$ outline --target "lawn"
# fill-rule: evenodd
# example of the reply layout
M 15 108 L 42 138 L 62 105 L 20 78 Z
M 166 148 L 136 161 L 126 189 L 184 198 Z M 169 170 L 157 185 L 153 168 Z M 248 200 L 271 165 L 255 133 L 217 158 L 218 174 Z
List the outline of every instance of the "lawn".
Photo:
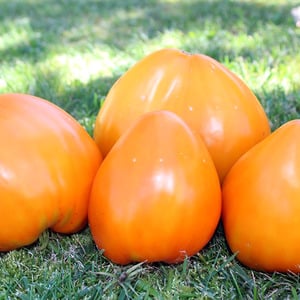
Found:
M 265 109 L 273 130 L 288 120 L 299 117 L 300 109 L 300 29 L 296 28 L 290 13 L 291 8 L 300 2 L 295 0 L 248 0 L 101 0 L 12 0 L 8 1 L 0 0 L 0 93 L 13 92 L 28 93 L 52 101 L 70 113 L 92 134 L 95 117 L 108 91 L 117 78 L 137 61 L 156 49 L 172 47 L 195 53 L 204 53 L 216 59 L 240 76 L 255 93 Z M 221 223 L 212 240 L 202 251 L 178 265 L 154 264 L 134 264 L 122 267 L 109 262 L 95 246 L 88 228 L 77 234 L 65 236 L 48 231 L 44 232 L 35 244 L 9 253 L 0 253 L 0 299 L 201 299 L 300 299 L 300 276 L 294 274 L 266 273 L 253 271 L 241 265 L 227 247 Z

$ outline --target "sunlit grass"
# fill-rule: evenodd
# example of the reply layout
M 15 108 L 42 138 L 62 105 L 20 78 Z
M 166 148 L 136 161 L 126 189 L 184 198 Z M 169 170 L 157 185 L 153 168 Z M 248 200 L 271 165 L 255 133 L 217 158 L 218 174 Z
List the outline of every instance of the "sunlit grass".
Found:
M 127 0 L 65 0 L 61 1 L 15 0 L 8 1 L 0 0 L 0 93 L 13 92 L 33 94 L 54 102 L 69 112 L 92 134 L 95 117 L 111 86 L 124 72 L 140 59 L 151 52 L 164 47 L 172 47 L 195 53 L 203 53 L 214 57 L 241 77 L 256 94 L 266 110 L 273 129 L 290 119 L 299 117 L 300 107 L 300 33 L 290 15 L 290 10 L 298 1 L 271 0 L 267 1 L 209 0 Z M 179 265 L 171 266 L 165 264 L 118 266 L 107 261 L 95 247 L 88 229 L 71 236 L 63 236 L 46 231 L 35 245 L 5 254 L 0 254 L 0 299 L 101 299 L 207 299 L 298 299 L 300 295 L 300 277 L 292 274 L 269 274 L 252 271 L 240 265 L 228 249 L 221 225 L 212 241 L 198 254 Z

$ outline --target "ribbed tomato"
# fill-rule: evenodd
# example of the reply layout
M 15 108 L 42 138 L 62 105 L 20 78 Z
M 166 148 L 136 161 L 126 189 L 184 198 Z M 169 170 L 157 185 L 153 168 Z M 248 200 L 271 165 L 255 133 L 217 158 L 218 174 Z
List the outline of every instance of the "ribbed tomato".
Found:
M 50 228 L 61 233 L 70 233 L 75 232 L 83 228 L 87 221 L 87 209 L 92 181 L 101 162 L 102 157 L 96 144 L 83 128 L 70 115 L 50 102 L 33 96 L 21 94 L 1 94 L 0 99 L 0 209 L 1 214 L 0 223 L 0 251 L 12 250 L 33 243 L 45 229 Z
M 300 273 L 300 138 L 300 120 L 293 120 L 283 125 L 263 141 L 256 145 L 239 159 L 229 172 L 224 181 L 223 188 L 223 209 L 222 216 L 226 237 L 231 250 L 237 253 L 237 258 L 244 264 L 256 270 L 285 272 L 290 271 Z
M 270 133 L 270 129 L 267 117 L 260 103 L 252 92 L 243 81 L 217 61 L 210 57 L 199 54 L 193 55 L 173 49 L 162 49 L 147 56 L 127 71 L 111 88 L 97 117 L 95 126 L 94 137 L 103 154 L 106 155 L 120 136 L 136 118 L 145 112 L 159 110 L 171 110 L 180 116 L 202 136 L 215 163 L 221 180 L 236 160 L 245 152 Z
M 185 257 L 196 253 L 205 246 L 212 236 L 219 221 L 221 210 L 221 195 L 219 179 L 214 165 L 205 145 L 199 135 L 191 130 L 185 122 L 174 113 L 166 111 L 158 111 L 144 114 L 133 123 L 124 133 L 105 158 L 99 169 L 94 181 L 88 213 L 89 223 L 93 237 L 98 247 L 104 250 L 104 255 L 116 263 L 125 264 L 132 262 L 143 261 L 151 262 L 158 261 L 173 263 L 182 261 Z

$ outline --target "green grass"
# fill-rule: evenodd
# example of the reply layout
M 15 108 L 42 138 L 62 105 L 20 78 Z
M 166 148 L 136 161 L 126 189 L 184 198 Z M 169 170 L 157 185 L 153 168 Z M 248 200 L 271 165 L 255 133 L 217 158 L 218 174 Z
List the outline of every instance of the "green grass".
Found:
M 127 0 L 64 0 L 58 1 L 18 0 L 0 1 L 0 93 L 13 92 L 29 93 L 52 101 L 68 111 L 91 133 L 96 114 L 109 89 L 116 79 L 134 63 L 152 51 L 165 47 L 173 47 L 192 52 L 204 53 L 217 59 L 241 77 L 256 94 L 267 112 L 273 129 L 291 119 L 299 117 L 300 105 L 300 31 L 296 29 L 289 12 L 298 1 L 270 0 L 266 1 L 226 0 L 215 1 L 193 0 Z M 46 231 L 35 244 L 18 250 L 0 254 L 0 299 L 108 299 L 285 299 L 300 299 L 300 275 L 256 272 L 243 267 L 227 248 L 221 224 L 211 242 L 199 253 L 178 265 L 152 264 L 139 264 L 122 267 L 107 261 L 95 247 L 88 228 L 77 234 L 66 236 Z

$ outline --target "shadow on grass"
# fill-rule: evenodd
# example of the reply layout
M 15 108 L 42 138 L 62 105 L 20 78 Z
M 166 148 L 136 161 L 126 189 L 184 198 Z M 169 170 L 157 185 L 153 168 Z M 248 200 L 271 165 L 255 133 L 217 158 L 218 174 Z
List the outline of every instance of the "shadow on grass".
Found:
M 274 130 L 290 120 L 299 118 L 300 114 L 300 89 L 295 88 L 288 93 L 281 88 L 277 87 L 269 91 L 265 91 L 262 89 L 257 95 L 263 106 L 269 118 L 271 125 L 272 130 Z
M 227 31 L 233 34 L 254 34 L 258 28 L 263 28 L 270 24 L 281 26 L 294 26 L 290 13 L 291 5 L 272 5 L 265 3 L 240 2 L 231 0 L 225 1 L 199 1 L 194 0 L 167 2 L 156 0 L 129 0 L 125 1 L 119 0 L 104 0 L 100 1 L 90 0 L 82 1 L 74 0 L 54 2 L 50 0 L 40 1 L 27 1 L 14 0 L 1 3 L 0 17 L 4 30 L 10 31 L 9 22 L 20 25 L 20 31 L 23 26 L 27 26 L 33 34 L 23 41 L 14 44 L 9 47 L 0 49 L 0 57 L 4 60 L 13 57 L 37 61 L 46 56 L 48 51 L 64 44 L 76 47 L 80 44 L 83 48 L 88 44 L 95 47 L 107 44 L 124 52 L 130 44 L 142 39 L 152 39 L 167 31 L 178 30 L 185 34 L 208 26 Z M 209 47 L 206 52 L 213 57 L 218 58 L 219 49 L 212 49 L 211 54 Z
M 72 115 L 78 120 L 83 120 L 84 118 L 88 118 L 96 116 L 102 103 L 104 100 L 107 93 L 113 84 L 117 79 L 117 77 L 98 77 L 86 83 L 79 81 L 72 82 L 72 85 L 64 86 L 64 89 L 59 90 L 55 90 L 55 86 L 57 86 L 54 82 L 59 79 L 59 75 L 53 72 L 47 72 L 49 73 L 37 74 L 36 76 L 40 82 L 37 82 L 35 92 L 34 94 L 39 97 L 49 100 L 62 108 Z

